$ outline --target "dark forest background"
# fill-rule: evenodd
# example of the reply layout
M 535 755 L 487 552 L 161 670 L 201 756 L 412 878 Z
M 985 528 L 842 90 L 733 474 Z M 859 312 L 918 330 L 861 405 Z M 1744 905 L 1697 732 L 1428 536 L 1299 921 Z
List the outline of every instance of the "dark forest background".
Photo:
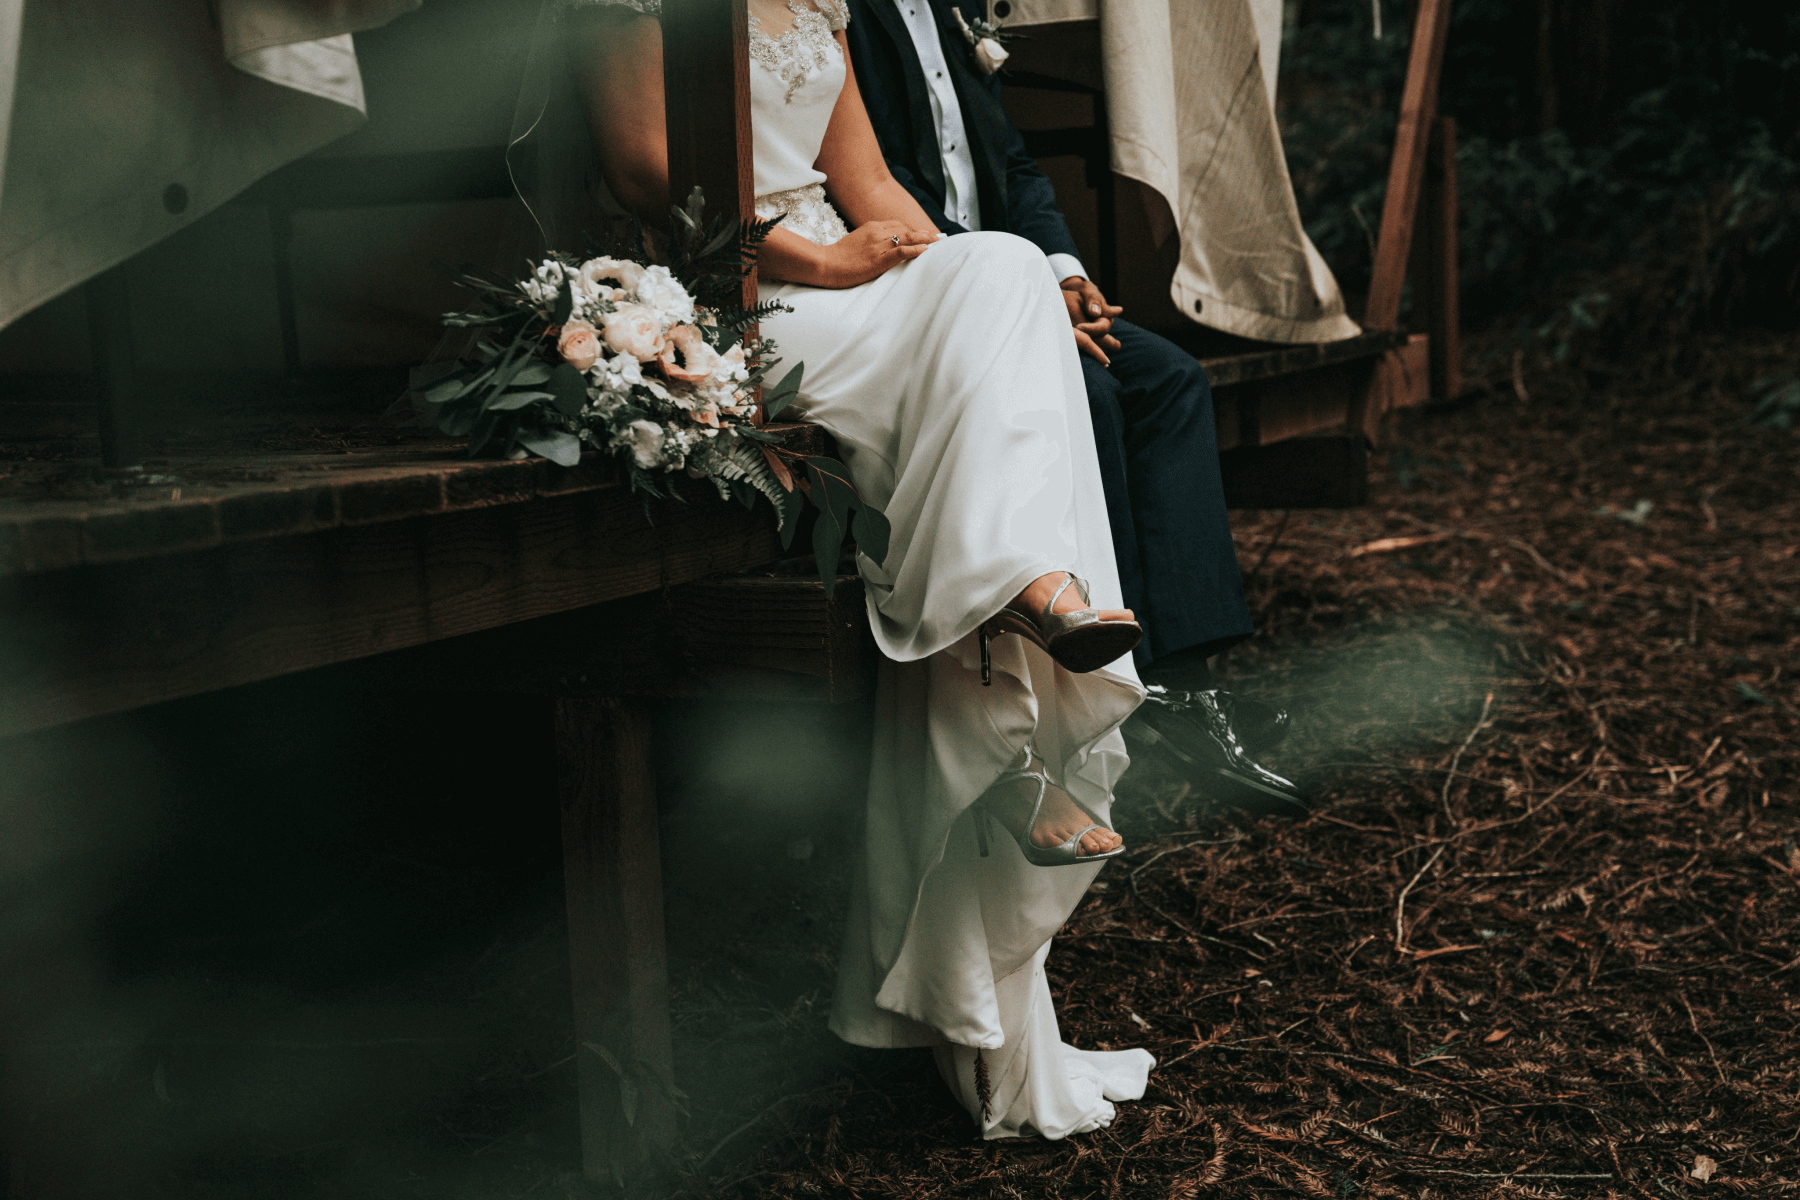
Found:
M 1442 112 L 1458 122 L 1463 310 L 1469 329 L 1504 327 L 1510 343 L 1537 342 L 1559 359 L 1578 345 L 1591 357 L 1681 351 L 1676 332 L 1729 327 L 1796 328 L 1800 323 L 1800 5 L 1758 0 L 1461 0 L 1453 8 L 1442 81 Z M 1374 227 L 1379 220 L 1410 33 L 1409 5 L 1383 0 L 1383 37 L 1374 38 L 1371 0 L 1302 0 L 1289 8 L 1280 106 L 1289 163 L 1309 232 L 1350 293 L 1366 290 Z

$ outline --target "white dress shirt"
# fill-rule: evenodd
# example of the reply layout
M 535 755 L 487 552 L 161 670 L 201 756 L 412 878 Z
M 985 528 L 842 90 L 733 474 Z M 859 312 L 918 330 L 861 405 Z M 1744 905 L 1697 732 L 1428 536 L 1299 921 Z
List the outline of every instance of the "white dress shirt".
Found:
M 952 220 L 972 231 L 981 229 L 981 213 L 972 154 L 956 92 L 943 51 L 938 25 L 927 0 L 892 0 L 904 20 L 924 71 L 944 174 L 945 190 L 944 211 Z M 1084 267 L 1075 256 L 1060 253 L 1047 255 L 1058 281 L 1074 276 L 1087 277 Z

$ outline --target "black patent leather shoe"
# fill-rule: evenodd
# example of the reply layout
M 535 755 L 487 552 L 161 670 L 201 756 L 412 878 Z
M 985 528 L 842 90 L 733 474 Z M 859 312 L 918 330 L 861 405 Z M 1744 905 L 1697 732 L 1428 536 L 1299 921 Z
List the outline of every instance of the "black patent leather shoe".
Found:
M 1152 686 L 1146 699 L 1122 730 L 1137 752 L 1148 752 L 1190 780 L 1203 795 L 1216 797 L 1251 814 L 1305 815 L 1311 808 L 1298 786 L 1255 762 L 1251 754 L 1264 752 L 1286 735 L 1288 714 L 1267 704 L 1241 699 L 1219 688 L 1180 693 Z

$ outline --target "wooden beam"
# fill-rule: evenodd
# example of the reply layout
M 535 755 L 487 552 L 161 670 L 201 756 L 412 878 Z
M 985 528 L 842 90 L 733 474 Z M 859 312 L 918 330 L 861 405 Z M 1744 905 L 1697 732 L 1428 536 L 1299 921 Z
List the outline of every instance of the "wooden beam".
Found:
M 1295 437 L 1272 445 L 1238 448 L 1221 453 L 1222 481 L 1228 507 L 1249 509 L 1336 508 L 1360 507 L 1368 503 L 1367 443 L 1360 431 L 1322 436 Z
M 334 687 L 414 690 L 434 694 L 453 692 L 530 694 L 574 697 L 704 698 L 753 702 L 842 703 L 860 698 L 872 690 L 878 653 L 868 626 L 864 587 L 859 576 L 840 576 L 831 600 L 817 579 L 754 574 L 713 576 L 691 583 L 346 664 L 330 676 Z
M 777 536 L 767 512 L 752 513 L 716 498 L 661 506 L 652 525 L 640 500 L 621 484 L 607 489 L 220 546 L 142 560 L 0 579 L 0 737 L 363 657 L 650 591 L 721 572 L 742 571 L 779 557 Z
M 664 88 L 671 204 L 682 205 L 694 186 L 703 188 L 709 214 L 738 219 L 753 212 L 754 175 L 748 54 L 748 12 L 746 0 L 665 0 L 662 11 Z M 756 288 L 754 272 L 746 282 L 745 304 L 755 303 Z
M 1418 0 L 1396 135 L 1363 324 L 1376 330 L 1397 328 L 1406 271 L 1418 209 L 1428 146 L 1437 114 L 1439 80 L 1450 11 L 1450 0 Z
M 84 288 L 90 332 L 90 350 L 94 372 L 103 465 L 108 468 L 128 468 L 141 463 L 136 416 L 137 385 L 129 292 L 125 264 L 121 264 L 91 279 Z
M 561 699 L 554 702 L 584 1174 L 592 1180 L 626 1184 L 675 1143 L 673 1070 L 656 799 L 651 764 L 651 720 L 647 703 L 620 699 Z
M 1429 375 L 1431 399 L 1441 402 L 1455 399 L 1461 394 L 1456 161 L 1455 118 L 1439 117 L 1433 125 L 1420 204 L 1418 228 L 1413 239 L 1409 276 L 1412 286 L 1412 329 L 1429 335 Z

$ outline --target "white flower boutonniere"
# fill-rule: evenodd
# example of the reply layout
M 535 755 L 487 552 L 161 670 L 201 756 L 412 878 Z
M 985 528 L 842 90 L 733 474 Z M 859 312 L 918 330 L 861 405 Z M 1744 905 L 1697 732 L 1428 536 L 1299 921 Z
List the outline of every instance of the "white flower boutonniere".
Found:
M 993 74 L 1000 69 L 1010 55 L 1001 42 L 1009 40 L 1018 35 L 1003 34 L 999 26 L 983 18 L 978 18 L 972 23 L 965 19 L 959 9 L 953 6 L 952 10 L 965 37 L 972 47 L 978 63 L 985 74 Z

